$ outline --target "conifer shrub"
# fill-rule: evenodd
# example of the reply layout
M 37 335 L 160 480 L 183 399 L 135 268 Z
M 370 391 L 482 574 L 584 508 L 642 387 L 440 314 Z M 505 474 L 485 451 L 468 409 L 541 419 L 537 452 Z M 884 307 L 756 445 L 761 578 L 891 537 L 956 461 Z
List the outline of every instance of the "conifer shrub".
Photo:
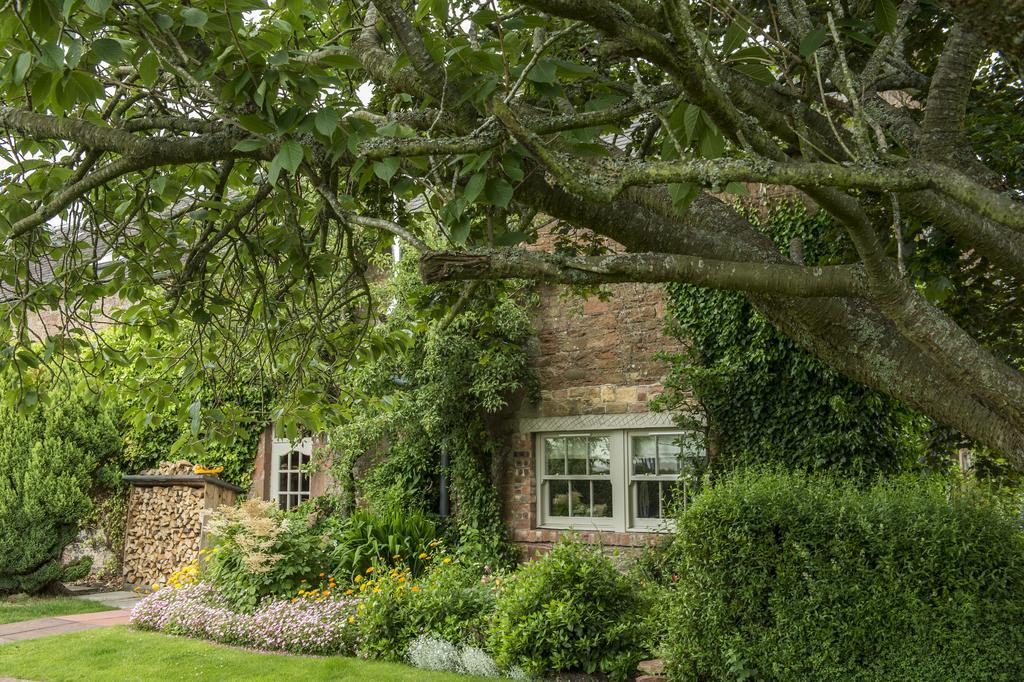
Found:
M 0 407 L 0 595 L 20 592 L 35 593 L 50 587 L 57 581 L 78 579 L 88 572 L 89 565 L 83 560 L 64 567 L 60 560 L 62 550 L 78 535 L 79 527 L 92 509 L 89 493 L 96 476 L 98 463 L 120 444 L 112 422 L 106 414 L 87 401 L 79 401 L 72 392 L 53 397 L 46 405 L 24 414 L 8 406 Z
M 1024 538 L 1019 508 L 971 483 L 933 478 L 884 481 L 862 488 L 851 482 L 771 470 L 739 472 L 705 490 L 678 518 L 677 534 L 669 550 L 676 580 L 663 615 L 669 627 L 664 646 L 674 679 L 857 680 L 1014 680 L 1024 668 Z

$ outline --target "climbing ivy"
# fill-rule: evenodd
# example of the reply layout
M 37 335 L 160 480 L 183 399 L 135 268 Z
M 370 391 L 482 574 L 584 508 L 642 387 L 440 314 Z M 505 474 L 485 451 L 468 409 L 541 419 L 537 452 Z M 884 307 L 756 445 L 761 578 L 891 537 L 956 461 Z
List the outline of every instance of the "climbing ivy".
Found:
M 380 298 L 394 302 L 383 323 L 383 334 L 392 337 L 404 327 L 411 341 L 402 352 L 389 351 L 357 366 L 342 381 L 341 391 L 351 394 L 352 410 L 346 423 L 331 433 L 333 478 L 341 484 L 341 507 L 351 509 L 357 500 L 382 513 L 418 510 L 435 514 L 439 507 L 441 474 L 447 475 L 452 515 L 448 526 L 465 556 L 501 566 L 514 558 L 491 475 L 492 463 L 501 446 L 489 422 L 501 412 L 512 394 L 536 391 L 536 382 L 527 362 L 526 344 L 531 331 L 527 311 L 531 295 L 518 283 L 490 283 L 463 288 L 455 285 L 431 286 L 421 284 L 410 266 L 402 264 L 381 286 Z M 448 471 L 441 472 L 442 453 L 448 454 Z
M 844 377 L 812 356 L 774 328 L 741 293 L 706 289 L 684 284 L 669 285 L 670 332 L 688 342 L 690 351 L 674 357 L 663 404 L 676 407 L 696 398 L 707 421 L 698 426 L 708 436 L 711 469 L 729 469 L 741 464 L 773 462 L 804 470 L 828 470 L 861 477 L 913 467 L 929 448 L 928 435 L 929 422 L 894 400 Z M 809 212 L 802 204 L 783 202 L 760 214 L 751 211 L 749 218 L 776 241 L 780 249 L 802 248 L 804 263 L 824 265 L 850 259 L 853 246 L 824 212 Z

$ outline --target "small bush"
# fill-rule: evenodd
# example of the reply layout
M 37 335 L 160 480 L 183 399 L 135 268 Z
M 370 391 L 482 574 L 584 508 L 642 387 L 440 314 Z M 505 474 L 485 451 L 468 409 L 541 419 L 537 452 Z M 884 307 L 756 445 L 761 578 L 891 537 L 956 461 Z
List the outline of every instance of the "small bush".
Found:
M 542 559 L 524 566 L 500 591 L 488 640 L 499 666 L 521 666 L 528 674 L 536 676 L 566 671 L 601 672 L 621 681 L 634 672 L 637 664 L 647 652 L 645 644 L 648 640 L 643 617 L 644 601 L 638 584 L 617 570 L 600 549 L 563 539 Z
M 215 544 L 203 575 L 235 609 L 252 610 L 263 598 L 271 596 L 282 597 L 295 595 L 302 586 L 315 584 L 327 563 L 330 538 L 319 530 L 311 517 L 301 511 L 283 512 L 272 502 L 249 500 L 236 507 L 222 507 L 212 516 L 210 528 Z
M 408 661 L 412 666 L 427 670 L 444 671 L 476 676 L 495 678 L 503 675 L 492 657 L 480 648 L 469 646 L 460 647 L 445 640 L 431 635 L 421 635 L 410 643 L 408 649 Z
M 361 580 L 359 590 L 364 600 L 358 621 L 359 627 L 360 652 L 367 657 L 398 661 L 405 658 L 410 642 L 421 635 L 430 635 L 455 644 L 481 645 L 484 640 L 488 618 L 494 607 L 493 584 L 491 580 L 483 581 L 479 572 L 445 555 L 429 556 L 423 560 L 433 563 L 420 580 L 416 580 L 408 569 L 382 569 L 365 580 Z
M 724 679 L 751 678 L 783 680 L 839 679 L 850 680 L 1018 680 L 1024 667 L 1024 544 L 1020 515 L 971 485 L 951 485 L 938 480 L 898 480 L 862 488 L 824 478 L 772 471 L 739 473 L 702 493 L 680 517 L 672 550 L 678 576 L 668 612 L 667 660 L 676 679 Z

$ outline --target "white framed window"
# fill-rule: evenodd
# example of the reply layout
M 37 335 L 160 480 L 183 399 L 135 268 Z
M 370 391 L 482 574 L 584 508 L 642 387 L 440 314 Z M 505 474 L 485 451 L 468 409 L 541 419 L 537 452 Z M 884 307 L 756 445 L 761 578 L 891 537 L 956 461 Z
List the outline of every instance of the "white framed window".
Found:
M 272 445 L 271 462 L 271 499 L 276 501 L 279 507 L 284 510 L 292 509 L 310 498 L 310 477 L 308 469 L 312 454 L 312 438 L 306 438 L 296 442 L 275 438 Z
M 646 531 L 667 529 L 671 506 L 676 495 L 682 494 L 684 503 L 688 494 L 687 479 L 705 453 L 697 434 L 676 430 L 637 429 L 633 430 L 597 430 L 574 432 L 537 434 L 538 509 L 541 527 L 585 530 Z

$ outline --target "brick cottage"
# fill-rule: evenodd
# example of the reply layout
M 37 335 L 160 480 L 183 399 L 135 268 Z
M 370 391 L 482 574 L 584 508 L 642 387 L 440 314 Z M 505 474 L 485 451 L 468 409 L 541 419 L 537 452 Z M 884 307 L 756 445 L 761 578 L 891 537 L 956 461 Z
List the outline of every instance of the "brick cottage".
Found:
M 679 352 L 683 345 L 663 333 L 666 300 L 662 286 L 647 284 L 616 284 L 609 287 L 612 296 L 607 300 L 569 295 L 558 285 L 538 285 L 539 304 L 532 314 L 536 335 L 529 346 L 531 361 L 540 381 L 540 401 L 533 405 L 525 400 L 509 409 L 496 426 L 506 447 L 493 468 L 505 520 L 525 557 L 546 549 L 566 530 L 576 530 L 586 539 L 612 547 L 636 547 L 656 539 L 663 526 L 664 508 L 673 483 L 690 458 L 704 456 L 697 439 L 679 430 L 673 415 L 651 411 L 649 402 L 662 391 L 668 364 L 654 357 L 658 352 Z M 272 427 L 267 429 L 259 440 L 250 495 L 276 500 L 285 509 L 330 490 L 331 482 L 325 470 L 309 476 L 300 470 L 310 459 L 315 444 L 310 438 L 296 444 L 274 438 Z

